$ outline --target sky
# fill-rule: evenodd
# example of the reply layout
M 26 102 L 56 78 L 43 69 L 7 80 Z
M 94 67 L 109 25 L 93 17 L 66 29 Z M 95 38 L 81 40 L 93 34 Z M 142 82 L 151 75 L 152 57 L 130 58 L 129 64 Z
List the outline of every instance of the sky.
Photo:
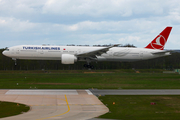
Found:
M 0 0 L 0 48 L 9 47 L 19 45 L 40 45 L 44 44 L 55 45 L 65 45 L 69 44 L 82 45 L 91 45 L 118 44 L 132 44 L 138 47 L 142 48 L 148 45 L 164 28 L 168 26 L 172 26 L 173 28 L 166 44 L 165 49 L 180 49 L 180 1 L 178 0 Z

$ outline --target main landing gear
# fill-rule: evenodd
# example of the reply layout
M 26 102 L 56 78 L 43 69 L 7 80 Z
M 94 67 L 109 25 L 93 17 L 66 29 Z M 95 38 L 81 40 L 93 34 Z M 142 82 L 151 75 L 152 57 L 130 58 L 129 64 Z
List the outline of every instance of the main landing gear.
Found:
M 84 66 L 85 68 L 94 69 L 94 66 L 89 64 L 84 64 Z

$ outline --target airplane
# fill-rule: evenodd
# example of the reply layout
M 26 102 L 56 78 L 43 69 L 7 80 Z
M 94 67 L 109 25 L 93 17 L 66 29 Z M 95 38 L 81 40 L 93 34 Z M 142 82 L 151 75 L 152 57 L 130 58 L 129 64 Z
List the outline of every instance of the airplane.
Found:
M 166 43 L 172 28 L 173 27 L 167 27 L 144 48 L 138 48 L 122 47 L 118 47 L 119 43 L 111 46 L 105 47 L 100 47 L 80 46 L 58 46 L 28 45 L 21 45 L 8 48 L 4 51 L 3 50 L 3 55 L 4 55 L 11 58 L 16 61 L 18 59 L 22 59 L 41 60 L 61 60 L 62 65 L 63 64 L 73 64 L 78 61 L 85 61 L 88 63 L 83 65 L 85 66 L 83 67 L 90 68 L 94 69 L 94 66 L 90 64 L 91 62 L 96 61 L 96 62 L 101 61 L 108 61 L 127 62 L 131 62 L 135 61 L 151 59 L 166 56 L 171 55 L 171 51 L 165 50 L 164 51 L 164 47 Z

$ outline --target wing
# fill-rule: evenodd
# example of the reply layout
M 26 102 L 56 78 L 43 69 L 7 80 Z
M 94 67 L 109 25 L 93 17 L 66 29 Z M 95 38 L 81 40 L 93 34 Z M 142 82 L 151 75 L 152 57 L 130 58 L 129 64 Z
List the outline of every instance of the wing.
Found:
M 84 53 L 78 54 L 75 56 L 80 57 L 85 57 L 93 59 L 98 58 L 95 56 L 99 56 L 102 55 L 102 54 L 107 52 L 110 48 L 118 46 L 120 44 L 116 44 L 108 47 L 95 50 L 86 52 Z

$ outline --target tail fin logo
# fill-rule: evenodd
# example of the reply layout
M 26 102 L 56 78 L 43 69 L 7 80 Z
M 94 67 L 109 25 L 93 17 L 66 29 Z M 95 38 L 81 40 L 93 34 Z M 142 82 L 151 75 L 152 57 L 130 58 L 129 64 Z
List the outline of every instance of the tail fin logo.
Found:
M 145 48 L 152 49 L 154 49 L 163 50 L 168 38 L 171 31 L 172 27 L 167 27 L 156 37 L 154 38 L 156 39 L 152 39 L 154 40 L 145 47 Z
M 163 49 L 166 42 L 166 40 L 164 36 L 160 35 L 158 36 L 157 36 L 156 40 L 151 43 L 151 46 L 155 49 Z

